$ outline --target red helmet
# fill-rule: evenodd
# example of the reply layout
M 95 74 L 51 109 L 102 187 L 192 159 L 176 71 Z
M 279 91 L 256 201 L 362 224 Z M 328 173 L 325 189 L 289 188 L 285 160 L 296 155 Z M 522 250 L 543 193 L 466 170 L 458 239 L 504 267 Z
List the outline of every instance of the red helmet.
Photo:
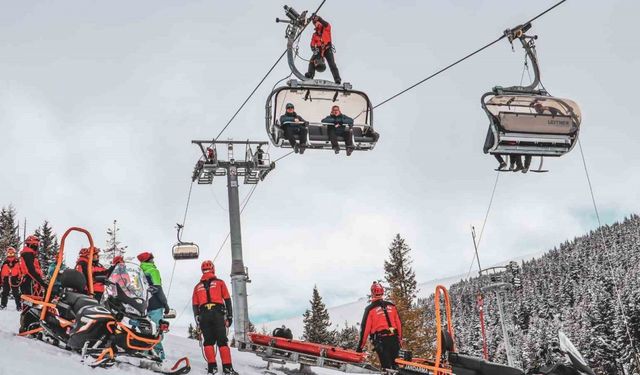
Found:
M 30 245 L 39 246 L 40 242 L 40 240 L 37 236 L 33 235 L 29 235 L 25 240 L 25 244 L 28 245 Z
M 112 265 L 115 265 L 119 263 L 124 263 L 124 260 L 122 256 L 118 255 L 119 256 L 115 256 L 112 260 Z
M 216 273 L 215 272 L 215 267 L 212 261 L 210 260 L 204 260 L 201 265 L 201 269 L 203 273 L 210 272 Z
M 8 247 L 6 251 L 6 257 L 9 258 L 15 258 L 16 254 L 16 249 L 12 247 Z
M 79 257 L 85 257 L 85 258 L 89 256 L 90 250 L 89 248 L 82 248 L 79 252 Z
M 384 287 L 379 283 L 375 281 L 374 281 L 371 287 L 371 299 L 376 300 L 374 299 L 379 299 L 383 298 L 384 294 Z
M 147 262 L 152 260 L 153 258 L 153 254 L 150 252 L 143 252 L 139 254 L 138 253 L 137 259 L 141 262 Z

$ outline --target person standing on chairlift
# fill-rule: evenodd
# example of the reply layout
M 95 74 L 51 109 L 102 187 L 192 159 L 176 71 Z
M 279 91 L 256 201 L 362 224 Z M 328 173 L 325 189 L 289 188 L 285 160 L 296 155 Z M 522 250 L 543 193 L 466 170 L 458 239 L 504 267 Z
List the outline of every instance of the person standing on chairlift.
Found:
M 285 132 L 285 136 L 289 143 L 296 153 L 303 154 L 307 145 L 306 141 L 308 132 L 307 125 L 309 123 L 296 113 L 293 103 L 286 103 L 286 113 L 280 116 L 280 124 Z M 296 142 L 295 135 L 298 135 L 299 139 L 299 146 Z
M 311 48 L 313 52 L 313 55 L 309 63 L 308 71 L 305 75 L 306 78 L 314 79 L 316 69 L 317 70 L 323 72 L 326 68 L 324 61 L 325 57 L 329 66 L 335 83 L 340 85 L 341 81 L 339 72 L 335 62 L 334 53 L 334 49 L 332 44 L 331 25 L 319 16 L 314 14 L 310 17 L 309 21 L 313 23 L 315 28 L 311 41 Z
M 368 335 L 374 345 L 377 354 L 382 368 L 387 369 L 396 368 L 395 361 L 399 354 L 402 338 L 402 326 L 400 318 L 395 305 L 383 299 L 384 293 L 384 287 L 377 282 L 373 282 L 371 289 L 371 302 L 365 309 L 361 325 L 360 337 L 356 352 L 362 352 Z
M 354 149 L 353 138 L 353 134 L 351 128 L 355 121 L 350 117 L 342 114 L 339 106 L 336 105 L 331 108 L 331 114 L 320 121 L 324 124 L 327 124 L 327 132 L 332 146 L 336 154 L 338 154 L 340 149 L 337 136 L 341 136 L 344 138 L 345 142 L 347 156 L 351 155 Z

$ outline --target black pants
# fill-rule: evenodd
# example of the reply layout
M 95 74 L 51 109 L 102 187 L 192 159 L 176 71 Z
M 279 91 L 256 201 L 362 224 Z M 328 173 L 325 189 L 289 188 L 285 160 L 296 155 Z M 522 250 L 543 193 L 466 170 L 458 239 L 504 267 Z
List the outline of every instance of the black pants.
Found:
M 0 303 L 1 306 L 6 307 L 8 302 L 9 290 L 12 294 L 16 304 L 16 308 L 19 312 L 21 306 L 21 302 L 20 295 L 21 297 L 19 282 L 20 282 L 19 278 L 15 277 L 5 277 L 2 281 L 2 291 Z
M 308 132 L 306 126 L 301 125 L 287 124 L 283 125 L 285 136 L 288 140 L 292 148 L 295 146 L 296 142 L 295 136 L 296 134 L 299 136 L 300 144 L 305 146 Z
M 329 139 L 334 150 L 339 150 L 339 145 L 338 141 L 337 136 L 342 136 L 345 140 L 345 144 L 347 148 L 353 148 L 353 144 L 352 133 L 351 129 L 343 125 L 339 126 L 327 125 L 327 131 Z
M 332 74 L 335 83 L 341 82 L 340 76 L 335 60 L 332 48 L 332 46 L 328 46 L 324 53 L 324 57 L 328 64 Z M 307 76 L 309 78 L 314 78 L 316 72 L 314 61 L 318 58 L 323 58 L 317 54 L 314 54 L 310 60 L 309 65 Z
M 386 336 L 378 336 L 374 337 L 375 350 L 378 356 L 382 368 L 385 369 L 395 368 L 395 359 L 399 356 L 400 347 L 399 340 L 397 335 L 388 335 Z
M 228 342 L 225 323 L 225 316 L 223 312 L 213 309 L 215 310 L 202 311 L 200 315 L 200 322 L 199 322 L 203 337 L 203 346 L 213 345 L 217 345 L 218 347 L 227 346 Z
M 20 290 L 22 295 L 33 295 L 33 285 L 35 282 L 30 277 L 26 276 L 25 276 L 20 286 Z
M 518 168 L 522 168 L 523 167 L 522 160 L 522 155 L 518 154 L 513 154 L 511 155 L 510 156 L 510 164 L 513 165 L 515 164 Z M 532 156 L 530 155 L 525 155 L 524 158 L 524 168 L 529 168 L 531 162 Z

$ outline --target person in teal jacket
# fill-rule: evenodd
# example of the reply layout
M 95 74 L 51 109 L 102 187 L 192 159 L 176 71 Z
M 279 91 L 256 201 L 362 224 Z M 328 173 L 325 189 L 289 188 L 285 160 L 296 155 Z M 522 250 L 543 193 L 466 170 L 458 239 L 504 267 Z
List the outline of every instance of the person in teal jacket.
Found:
M 163 291 L 160 273 L 154 262 L 153 254 L 149 252 L 142 252 L 136 257 L 140 262 L 140 266 L 150 285 L 153 286 L 153 291 L 148 303 L 148 316 L 158 327 L 160 324 L 160 320 L 163 318 L 164 314 L 168 314 L 170 310 L 166 296 Z M 162 361 L 165 359 L 165 353 L 161 341 L 153 348 Z

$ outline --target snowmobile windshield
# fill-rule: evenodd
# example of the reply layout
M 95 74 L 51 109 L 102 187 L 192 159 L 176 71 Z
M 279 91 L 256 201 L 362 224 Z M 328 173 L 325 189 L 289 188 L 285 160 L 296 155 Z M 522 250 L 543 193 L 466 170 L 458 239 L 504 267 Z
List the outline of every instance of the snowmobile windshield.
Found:
M 117 264 L 108 279 L 112 286 L 118 286 L 127 297 L 132 298 L 136 298 L 147 299 L 147 295 L 148 287 L 146 279 L 143 272 L 137 265 L 131 264 Z M 117 291 L 113 288 L 112 288 L 114 292 Z
M 560 350 L 568 356 L 572 363 L 574 367 L 583 372 L 591 375 L 595 375 L 592 369 L 590 369 L 586 361 L 578 350 L 561 330 L 559 333 L 559 342 Z
M 144 274 L 138 265 L 128 264 L 120 264 L 116 265 L 108 280 L 105 294 L 109 306 L 114 309 L 133 319 L 146 316 L 149 292 L 149 288 Z

